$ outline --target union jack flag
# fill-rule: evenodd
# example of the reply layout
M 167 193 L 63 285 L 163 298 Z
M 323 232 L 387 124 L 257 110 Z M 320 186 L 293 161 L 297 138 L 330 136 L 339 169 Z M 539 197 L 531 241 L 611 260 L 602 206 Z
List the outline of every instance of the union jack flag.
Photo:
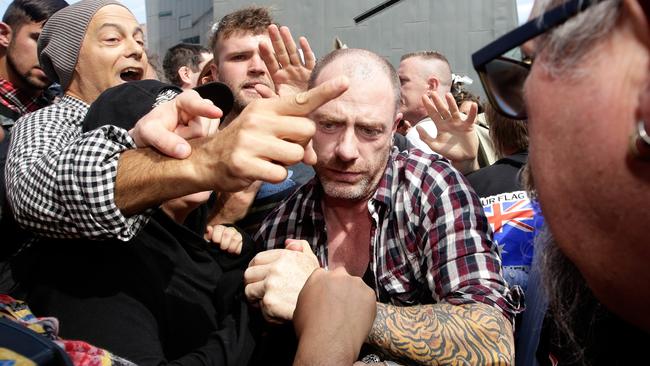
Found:
M 503 265 L 530 265 L 532 260 L 534 233 L 536 227 L 540 227 L 540 219 L 536 220 L 535 211 L 531 202 L 526 195 L 520 196 L 514 195 L 510 193 L 487 198 L 493 202 L 484 202 L 484 211 L 493 232 L 494 241 L 500 247 L 503 263 Z
M 529 199 L 521 199 L 521 200 L 500 202 L 494 203 L 490 205 L 484 206 L 484 210 L 494 233 L 500 233 L 505 225 L 510 225 L 526 232 L 532 232 L 534 229 L 532 221 L 534 216 L 534 212 Z

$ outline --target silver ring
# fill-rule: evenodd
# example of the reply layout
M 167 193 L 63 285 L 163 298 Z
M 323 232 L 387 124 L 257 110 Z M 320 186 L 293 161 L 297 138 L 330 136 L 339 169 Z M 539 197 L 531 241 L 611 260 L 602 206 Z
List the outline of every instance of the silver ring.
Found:
M 645 122 L 642 120 L 637 122 L 637 130 L 636 135 L 637 133 L 637 139 L 643 142 L 647 145 L 650 146 L 650 137 L 647 132 L 645 128 Z
M 630 142 L 629 149 L 631 154 L 638 159 L 643 160 L 650 161 L 650 136 L 649 136 L 645 126 L 645 121 L 641 120 L 638 122 L 635 130 L 631 137 Z

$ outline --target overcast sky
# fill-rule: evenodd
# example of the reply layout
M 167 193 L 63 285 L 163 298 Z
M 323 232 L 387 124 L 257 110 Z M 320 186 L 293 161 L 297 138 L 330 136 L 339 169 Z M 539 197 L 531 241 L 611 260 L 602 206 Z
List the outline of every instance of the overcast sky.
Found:
M 519 23 L 521 24 L 525 22 L 527 20 L 530 13 L 531 12 L 534 0 L 517 0 L 518 12 Z
M 146 21 L 145 0 L 121 0 L 134 14 L 140 23 L 145 23 Z M 520 24 L 526 21 L 530 12 L 534 0 L 517 0 L 519 24 Z M 0 14 L 4 14 L 6 7 L 10 4 L 12 0 L 0 0 Z M 74 3 L 80 0 L 66 0 L 70 3 Z

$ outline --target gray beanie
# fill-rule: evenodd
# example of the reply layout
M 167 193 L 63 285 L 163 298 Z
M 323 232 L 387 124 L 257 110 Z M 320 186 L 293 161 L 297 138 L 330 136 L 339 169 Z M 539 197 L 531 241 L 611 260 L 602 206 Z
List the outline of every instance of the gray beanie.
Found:
M 50 80 L 59 83 L 64 91 L 68 88 L 73 75 L 80 51 L 88 25 L 97 11 L 105 6 L 113 4 L 125 6 L 117 1 L 107 0 L 82 0 L 58 11 L 49 18 L 45 24 L 38 40 L 38 48 L 39 60 L 41 67 Z

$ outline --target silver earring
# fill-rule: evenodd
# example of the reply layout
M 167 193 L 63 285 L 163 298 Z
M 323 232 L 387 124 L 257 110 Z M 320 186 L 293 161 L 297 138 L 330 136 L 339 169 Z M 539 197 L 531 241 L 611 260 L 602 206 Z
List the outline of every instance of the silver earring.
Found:
M 638 159 L 650 161 L 650 136 L 646 130 L 646 124 L 644 120 L 638 121 L 634 132 L 632 135 L 629 148 L 631 153 L 634 157 Z

